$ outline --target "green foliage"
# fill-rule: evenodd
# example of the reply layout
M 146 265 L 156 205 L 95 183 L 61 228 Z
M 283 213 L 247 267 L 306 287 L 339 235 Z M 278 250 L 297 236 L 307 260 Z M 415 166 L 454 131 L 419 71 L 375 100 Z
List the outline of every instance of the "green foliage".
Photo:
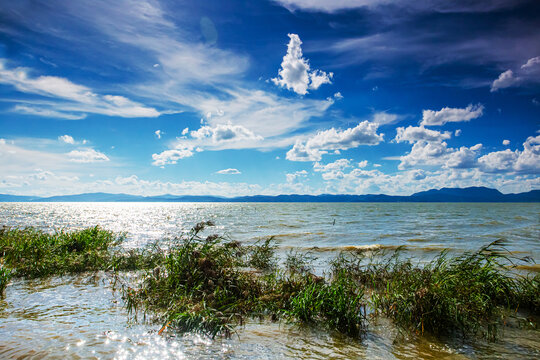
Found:
M 452 257 L 445 251 L 428 264 L 420 265 L 402 257 L 401 249 L 389 254 L 380 251 L 368 252 L 343 252 L 330 262 L 330 273 L 326 278 L 313 274 L 313 257 L 310 253 L 288 252 L 282 269 L 278 267 L 275 252 L 277 247 L 272 237 L 250 246 L 244 246 L 216 235 L 202 236 L 202 231 L 214 223 L 203 222 L 196 225 L 187 235 L 173 240 L 171 245 L 165 250 L 154 244 L 146 248 L 125 251 L 118 246 L 124 237 L 96 227 L 71 232 L 61 231 L 50 234 L 32 228 L 20 229 L 3 227 L 0 231 L 0 294 L 12 276 L 31 278 L 87 271 L 112 270 L 121 282 L 120 271 L 139 271 L 140 282 L 122 283 L 123 297 L 128 310 L 135 318 L 139 313 L 148 314 L 173 331 L 201 332 L 212 337 L 219 335 L 230 336 L 237 325 L 244 323 L 246 317 L 269 318 L 274 321 L 281 319 L 335 330 L 354 337 L 361 336 L 366 328 L 366 304 L 369 300 L 374 314 L 383 313 L 399 325 L 420 333 L 429 332 L 436 335 L 461 334 L 482 335 L 492 340 L 511 309 L 529 310 L 538 316 L 540 308 L 540 276 L 519 276 L 510 267 L 516 259 L 509 257 L 502 242 L 497 241 L 474 252 Z
M 329 283 L 322 281 L 316 281 L 310 282 L 295 296 L 290 301 L 290 308 L 288 314 L 299 320 L 308 323 L 314 323 L 332 329 L 337 330 L 351 336 L 356 337 L 360 335 L 364 329 L 365 311 L 361 310 L 366 308 L 363 299 L 363 290 L 356 285 L 351 279 L 344 275 L 340 275 Z
M 452 258 L 445 252 L 423 267 L 413 265 L 410 261 L 393 258 L 391 262 L 370 267 L 364 279 L 370 279 L 375 288 L 380 290 L 373 293 L 372 300 L 375 308 L 383 312 L 399 324 L 421 332 L 427 331 L 434 334 L 450 334 L 457 331 L 463 334 L 481 334 L 490 339 L 495 338 L 502 318 L 507 310 L 514 304 L 519 293 L 515 279 L 509 271 L 507 265 L 509 260 L 504 253 L 503 243 L 496 241 L 475 252 Z
M 515 301 L 519 307 L 532 310 L 536 315 L 540 315 L 540 274 L 536 274 L 535 276 L 522 276 L 517 279 L 517 286 L 516 297 Z
M 1 298 L 12 276 L 12 274 L 11 270 L 6 267 L 0 261 L 0 296 Z
M 257 269 L 264 270 L 271 270 L 275 268 L 276 264 L 275 253 L 276 245 L 273 236 L 262 241 L 257 242 L 256 244 L 250 247 L 250 254 L 248 264 L 253 267 Z
M 219 333 L 230 333 L 226 324 L 236 318 L 240 319 L 251 308 L 253 298 L 258 294 L 258 284 L 253 278 L 240 270 L 242 252 L 238 250 L 239 244 L 235 242 L 225 242 L 223 238 L 213 235 L 203 238 L 198 235 L 206 227 L 212 223 L 198 223 L 187 236 L 176 240 L 165 259 L 160 270 L 147 272 L 143 277 L 143 281 L 137 290 L 124 285 L 124 296 L 129 312 L 136 316 L 139 309 L 145 312 L 164 313 L 161 319 L 170 322 L 170 327 L 180 330 L 188 329 L 214 336 Z
M 134 270 L 152 268 L 161 262 L 164 255 L 156 246 L 146 249 L 123 251 L 117 246 L 125 239 L 123 234 L 118 235 L 96 226 L 89 228 L 70 232 L 63 230 L 50 234 L 34 228 L 21 229 L 4 227 L 0 230 L 0 259 L 4 264 L 4 266 L 13 270 L 13 275 L 19 277 L 33 278 L 89 271 L 108 270 Z
M 41 277 L 56 274 L 72 273 L 102 269 L 108 262 L 110 258 L 109 249 L 121 241 L 123 236 L 118 236 L 97 226 L 78 231 L 68 232 L 63 230 L 50 234 L 32 228 L 18 229 L 4 228 L 0 230 L 0 254 L 5 266 L 15 270 L 15 276 L 22 276 L 30 278 Z

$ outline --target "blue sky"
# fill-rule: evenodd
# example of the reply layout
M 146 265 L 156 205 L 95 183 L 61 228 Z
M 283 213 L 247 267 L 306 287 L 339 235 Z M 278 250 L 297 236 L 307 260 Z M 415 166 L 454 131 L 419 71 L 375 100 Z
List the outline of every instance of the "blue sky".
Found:
M 540 189 L 540 3 L 526 0 L 426 1 L 411 5 L 412 1 L 366 0 L 183 1 L 131 0 L 103 1 L 3 1 L 0 13 L 0 193 L 28 195 L 72 194 L 96 191 L 150 195 L 163 194 L 207 194 L 228 196 L 262 194 L 299 193 L 409 194 L 426 189 L 444 187 L 489 186 L 506 193 Z

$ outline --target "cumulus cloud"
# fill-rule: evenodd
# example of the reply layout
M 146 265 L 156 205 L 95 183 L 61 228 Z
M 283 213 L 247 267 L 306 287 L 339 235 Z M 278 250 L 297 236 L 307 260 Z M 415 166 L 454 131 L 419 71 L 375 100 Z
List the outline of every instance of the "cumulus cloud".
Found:
M 510 143 L 510 141 L 505 139 L 505 140 L 502 141 L 502 143 L 504 146 L 508 146 Z
M 248 129 L 240 125 L 233 125 L 230 123 L 226 124 L 220 124 L 215 127 L 203 126 L 199 129 L 190 133 L 193 138 L 201 140 L 207 138 L 211 138 L 214 143 L 226 142 L 228 141 L 251 140 L 263 140 L 262 136 L 258 136 Z
M 73 137 L 69 135 L 63 135 L 58 137 L 58 140 L 67 144 L 75 144 L 75 141 Z
M 499 75 L 499 77 L 495 80 L 493 82 L 491 86 L 491 92 L 495 92 L 499 90 L 499 89 L 511 87 L 516 85 L 521 82 L 522 78 L 515 76 L 512 70 L 507 70 Z
M 442 166 L 445 168 L 471 168 L 476 166 L 476 162 L 477 152 L 482 148 L 482 144 L 477 144 L 471 147 L 462 147 L 457 149 L 449 148 L 446 142 L 442 141 L 430 141 L 420 140 L 415 143 L 409 153 L 399 158 L 401 162 L 398 167 L 401 171 L 402 170 L 416 166 L 428 165 L 429 166 Z
M 411 180 L 421 180 L 426 178 L 426 174 L 424 170 L 420 169 L 417 169 L 409 171 L 408 175 Z
M 92 163 L 97 162 L 110 161 L 110 159 L 104 154 L 95 150 L 96 149 L 87 148 L 89 149 L 76 150 L 70 151 L 72 152 L 67 153 L 68 158 L 73 162 L 82 163 Z
M 176 164 L 178 160 L 188 157 L 193 156 L 193 148 L 184 148 L 182 149 L 174 149 L 166 150 L 158 154 L 152 154 L 152 159 L 154 160 L 151 165 L 158 166 L 163 166 L 169 164 Z
M 286 155 L 287 159 L 293 161 L 320 161 L 323 155 L 329 151 L 344 150 L 357 147 L 361 145 L 376 145 L 383 140 L 383 134 L 378 134 L 377 131 L 379 124 L 367 121 L 363 121 L 353 128 L 342 130 L 333 128 L 319 132 L 315 135 L 311 137 L 306 141 L 297 140 L 293 148 L 288 151 Z
M 308 173 L 306 170 L 300 170 L 302 171 L 297 171 L 293 173 L 287 173 L 286 176 L 286 180 L 288 184 L 291 184 L 295 182 L 299 179 L 303 177 L 306 177 Z
M 315 90 L 324 84 L 330 83 L 333 76 L 333 72 L 327 73 L 318 69 L 311 71 L 308 60 L 303 57 L 301 46 L 302 42 L 297 34 L 288 34 L 290 40 L 288 44 L 286 55 L 283 58 L 280 69 L 277 77 L 270 80 L 276 85 L 291 90 L 301 95 L 307 94 L 307 89 Z
M 449 122 L 458 122 L 469 121 L 473 119 L 477 118 L 483 115 L 484 106 L 480 104 L 474 105 L 470 104 L 465 108 L 453 108 L 445 107 L 438 111 L 428 110 L 423 110 L 423 118 L 420 125 L 428 126 L 443 125 Z
M 488 173 L 525 173 L 536 174 L 540 173 L 540 135 L 533 137 L 528 137 L 523 144 L 523 151 L 506 149 L 501 151 L 492 152 L 481 157 L 478 160 L 481 170 Z
M 348 159 L 339 159 L 331 163 L 329 163 L 325 165 L 321 164 L 317 161 L 313 166 L 314 171 L 319 172 L 340 171 L 341 171 L 352 166 L 350 160 Z
M 161 130 L 157 129 L 159 130 L 157 130 L 154 132 L 157 138 L 160 139 L 161 139 L 162 134 Z
M 400 142 L 404 142 L 406 141 L 412 144 L 418 141 L 440 141 L 452 138 L 451 137 L 451 133 L 447 131 L 443 133 L 435 130 L 426 129 L 425 127 L 421 126 L 420 127 L 408 126 L 407 128 L 399 127 L 396 129 L 397 133 L 394 140 L 399 143 Z
M 216 173 L 219 174 L 234 175 L 241 174 L 241 173 L 238 169 L 232 168 L 227 168 L 229 169 L 225 169 L 217 171 Z
M 523 84 L 534 83 L 540 82 L 540 56 L 531 58 L 516 71 L 517 73 L 509 69 L 500 74 L 498 78 L 494 80 L 491 86 L 491 92 L 495 92 L 501 89 L 519 86 Z

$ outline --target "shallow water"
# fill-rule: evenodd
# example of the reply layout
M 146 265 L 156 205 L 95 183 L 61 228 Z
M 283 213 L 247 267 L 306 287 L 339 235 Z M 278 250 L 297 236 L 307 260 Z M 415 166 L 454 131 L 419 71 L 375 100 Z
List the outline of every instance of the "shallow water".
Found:
M 503 338 L 496 343 L 474 342 L 451 339 L 443 341 L 424 336 L 402 334 L 389 322 L 382 319 L 371 325 L 364 339 L 358 340 L 283 323 L 249 323 L 232 338 L 212 341 L 193 334 L 178 336 L 158 336 L 159 325 L 130 323 L 118 294 L 113 292 L 107 274 L 72 276 L 42 280 L 14 280 L 8 287 L 4 298 L 0 300 L 0 358 L 118 358 L 165 359 L 170 358 L 271 359 L 282 358 L 325 359 L 329 358 L 404 359 L 422 358 L 431 359 L 498 358 L 531 359 L 540 357 L 540 331 L 506 327 Z M 269 235 L 275 235 L 281 250 L 298 249 L 310 250 L 322 259 L 319 266 L 338 251 L 347 247 L 388 248 L 405 245 L 407 253 L 420 261 L 431 258 L 442 249 L 458 252 L 477 248 L 496 239 L 506 239 L 509 251 L 538 260 L 540 256 L 540 204 L 410 204 L 406 203 L 328 204 L 288 203 L 284 204 L 160 203 L 0 203 L 0 226 L 35 226 L 46 230 L 82 228 L 98 224 L 110 230 L 127 232 L 126 247 L 139 247 L 151 242 L 173 237 L 187 231 L 198 221 L 213 220 L 218 227 L 212 231 L 228 234 L 233 240 L 252 242 Z

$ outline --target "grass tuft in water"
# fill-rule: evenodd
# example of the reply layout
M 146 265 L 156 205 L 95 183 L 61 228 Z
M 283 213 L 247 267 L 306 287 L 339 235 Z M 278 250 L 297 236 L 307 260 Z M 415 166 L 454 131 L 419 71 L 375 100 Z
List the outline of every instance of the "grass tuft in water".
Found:
M 149 249 L 123 251 L 118 246 L 124 239 L 124 235 L 111 232 L 97 226 L 81 230 L 73 231 L 60 230 L 50 234 L 32 227 L 23 229 L 4 227 L 0 230 L 0 259 L 6 267 L 12 270 L 14 276 L 19 277 L 33 278 L 89 271 L 108 270 L 132 270 L 151 267 L 160 262 L 160 252 Z
M 433 260 L 422 267 L 414 264 L 408 259 L 403 259 L 397 254 L 385 261 L 371 262 L 364 267 L 358 264 L 360 260 L 341 260 L 334 266 L 345 267 L 351 264 L 351 273 L 355 275 L 358 281 L 372 288 L 372 303 L 374 308 L 388 316 L 398 324 L 421 333 L 428 332 L 437 335 L 449 335 L 457 332 L 466 335 L 480 335 L 489 339 L 496 338 L 503 318 L 518 300 L 528 306 L 525 299 L 534 299 L 538 294 L 538 289 L 523 280 L 521 289 L 516 279 L 507 266 L 511 260 L 508 256 L 501 241 L 496 241 L 476 251 L 451 258 L 447 252 L 443 252 Z M 531 295 L 525 295 L 524 289 L 531 291 Z
M 275 247 L 271 239 L 243 248 L 238 242 L 231 242 L 216 235 L 204 237 L 199 234 L 208 224 L 198 224 L 187 236 L 176 240 L 175 245 L 171 247 L 160 272 L 148 271 L 143 277 L 138 287 L 124 286 L 123 295 L 129 312 L 135 316 L 140 312 L 153 314 L 171 330 L 200 332 L 212 337 L 218 335 L 231 336 L 235 326 L 244 323 L 246 318 L 268 318 L 275 320 L 282 318 L 337 330 L 358 337 L 365 327 L 363 312 L 363 293 L 344 273 L 327 281 L 311 273 L 307 256 L 290 254 L 288 270 L 283 271 L 277 267 L 274 253 Z M 253 267 L 264 272 L 253 271 Z
M 12 276 L 12 271 L 8 268 L 4 266 L 3 262 L 0 262 L 0 297 L 2 297 L 7 286 Z

